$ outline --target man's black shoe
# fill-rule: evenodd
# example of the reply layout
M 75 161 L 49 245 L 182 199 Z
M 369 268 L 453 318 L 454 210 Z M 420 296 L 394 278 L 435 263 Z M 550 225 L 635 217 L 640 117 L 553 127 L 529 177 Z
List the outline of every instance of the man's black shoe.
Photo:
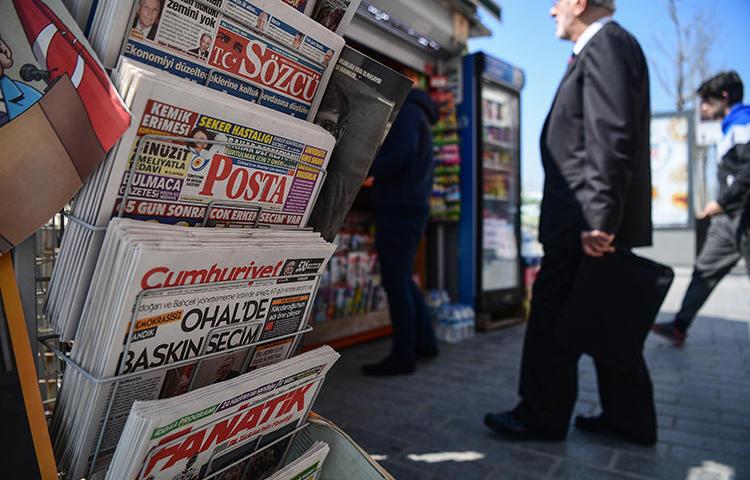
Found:
M 575 417 L 575 427 L 583 431 L 590 433 L 597 434 L 614 433 L 613 429 L 608 424 L 603 415 L 587 417 L 579 415 Z
M 657 442 L 656 436 L 636 434 L 611 426 L 602 414 L 594 417 L 576 416 L 575 421 L 575 428 L 591 434 L 612 437 L 617 437 L 630 443 L 642 446 L 651 447 Z
M 390 376 L 412 374 L 416 371 L 415 361 L 410 361 L 400 360 L 392 356 L 388 356 L 379 363 L 363 365 L 361 370 L 364 375 L 369 376 Z
M 424 359 L 433 359 L 439 356 L 439 350 L 437 346 L 433 346 L 431 347 L 417 347 L 415 351 L 417 358 Z
M 517 441 L 530 440 L 546 440 L 561 441 L 565 439 L 566 433 L 556 433 L 530 427 L 513 416 L 511 411 L 506 412 L 492 413 L 487 413 L 484 418 L 484 424 L 495 432 L 511 440 Z
M 672 343 L 672 345 L 679 348 L 684 345 L 686 338 L 686 333 L 675 326 L 674 322 L 655 323 L 650 330 Z

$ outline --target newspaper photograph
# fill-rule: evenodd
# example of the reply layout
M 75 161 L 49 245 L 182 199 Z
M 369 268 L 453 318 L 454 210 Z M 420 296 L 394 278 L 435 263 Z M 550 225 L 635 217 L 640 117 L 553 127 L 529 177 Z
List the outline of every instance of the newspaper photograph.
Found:
M 292 432 L 305 421 L 326 373 L 337 359 L 338 354 L 328 347 L 321 347 L 279 364 L 242 375 L 230 380 L 169 399 L 134 403 L 107 475 L 107 479 L 160 479 L 189 478 L 200 479 L 215 473 L 233 471 L 237 465 L 244 465 L 246 479 L 249 469 L 260 470 L 255 464 L 261 459 L 262 452 L 254 459 L 247 456 Z M 273 446 L 262 451 L 272 451 Z M 252 478 L 264 478 L 253 474 Z M 279 461 L 271 470 L 278 468 Z
M 186 0 L 138 0 L 132 2 L 131 20 L 124 34 L 123 56 L 200 84 L 299 118 L 313 119 L 332 69 L 344 44 L 343 39 L 324 28 L 298 10 L 277 0 L 216 0 L 209 2 Z M 113 58 L 108 65 L 114 66 L 117 59 Z
M 356 12 L 359 7 L 361 0 L 317 0 L 312 16 L 313 19 L 328 29 L 340 35 L 344 34 Z
M 289 5 L 310 17 L 312 13 L 315 6 L 315 0 L 281 0 L 285 3 Z

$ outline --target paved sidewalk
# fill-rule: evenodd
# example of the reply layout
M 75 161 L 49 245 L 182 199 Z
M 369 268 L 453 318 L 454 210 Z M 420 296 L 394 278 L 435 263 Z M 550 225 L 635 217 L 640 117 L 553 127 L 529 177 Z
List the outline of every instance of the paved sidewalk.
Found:
M 495 436 L 482 425 L 483 413 L 512 407 L 516 402 L 516 388 L 524 325 L 488 334 L 478 334 L 476 338 L 456 345 L 443 345 L 439 359 L 421 364 L 415 376 L 371 380 L 359 375 L 360 364 L 380 359 L 389 349 L 389 340 L 382 340 L 342 351 L 342 358 L 328 377 L 314 410 L 339 424 L 371 454 L 382 456 L 382 463 L 398 480 L 439 479 L 686 479 L 688 469 L 708 460 L 734 467 L 737 479 L 750 479 L 750 284 L 746 276 L 732 275 L 721 284 L 695 324 L 685 347 L 679 351 L 652 337 L 647 341 L 646 354 L 654 382 L 660 429 L 658 446 L 651 448 L 635 447 L 616 440 L 588 436 L 572 429 L 566 442 L 540 442 L 512 443 Z M 586 358 L 580 364 L 579 399 L 575 413 L 594 413 L 598 404 L 593 364 Z M 688 271 L 680 271 L 664 307 L 665 313 L 676 310 L 688 280 Z M 460 453 L 465 461 L 449 460 L 427 462 L 423 454 Z

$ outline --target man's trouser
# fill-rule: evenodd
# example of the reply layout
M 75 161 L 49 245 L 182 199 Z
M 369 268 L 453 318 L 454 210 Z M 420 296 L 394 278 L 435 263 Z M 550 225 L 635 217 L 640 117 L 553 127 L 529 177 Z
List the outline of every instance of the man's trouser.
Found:
M 691 281 L 685 294 L 680 310 L 675 317 L 675 326 L 684 332 L 688 330 L 695 317 L 716 286 L 726 274 L 730 272 L 739 260 L 744 257 L 748 273 L 750 277 L 750 228 L 748 224 L 749 211 L 744 214 L 737 214 L 733 217 L 723 214 L 712 218 L 704 245 L 696 261 Z
M 426 216 L 414 218 L 388 217 L 377 216 L 376 221 L 376 229 L 375 240 L 381 271 L 382 284 L 387 294 L 390 315 L 393 328 L 393 345 L 392 354 L 400 360 L 407 362 L 414 362 L 417 348 L 430 349 L 436 346 L 435 336 L 422 293 L 413 280 L 412 275 L 415 257 L 421 237 L 427 221 Z
M 530 315 L 524 340 L 519 391 L 521 401 L 514 411 L 516 417 L 528 425 L 556 434 L 564 434 L 567 430 L 577 395 L 577 375 L 578 363 L 581 353 L 567 349 L 558 343 L 553 336 L 558 316 L 572 287 L 577 271 L 584 254 L 581 249 L 546 249 L 538 276 L 534 284 Z M 641 356 L 637 363 L 628 371 L 618 371 L 595 359 L 600 402 L 602 410 L 610 425 L 641 438 L 656 438 L 656 414 L 653 399 L 653 389 L 646 364 Z

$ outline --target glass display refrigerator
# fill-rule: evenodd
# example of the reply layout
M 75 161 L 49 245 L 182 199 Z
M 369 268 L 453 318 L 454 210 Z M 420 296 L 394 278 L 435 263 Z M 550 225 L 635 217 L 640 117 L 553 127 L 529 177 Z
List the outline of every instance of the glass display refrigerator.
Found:
M 461 148 L 461 184 L 462 198 L 458 248 L 459 302 L 474 306 L 480 316 L 489 321 L 518 316 L 522 307 L 524 292 L 521 255 L 520 180 L 520 94 L 524 81 L 524 74 L 519 68 L 480 52 L 464 57 L 462 72 L 462 97 L 459 109 Z

